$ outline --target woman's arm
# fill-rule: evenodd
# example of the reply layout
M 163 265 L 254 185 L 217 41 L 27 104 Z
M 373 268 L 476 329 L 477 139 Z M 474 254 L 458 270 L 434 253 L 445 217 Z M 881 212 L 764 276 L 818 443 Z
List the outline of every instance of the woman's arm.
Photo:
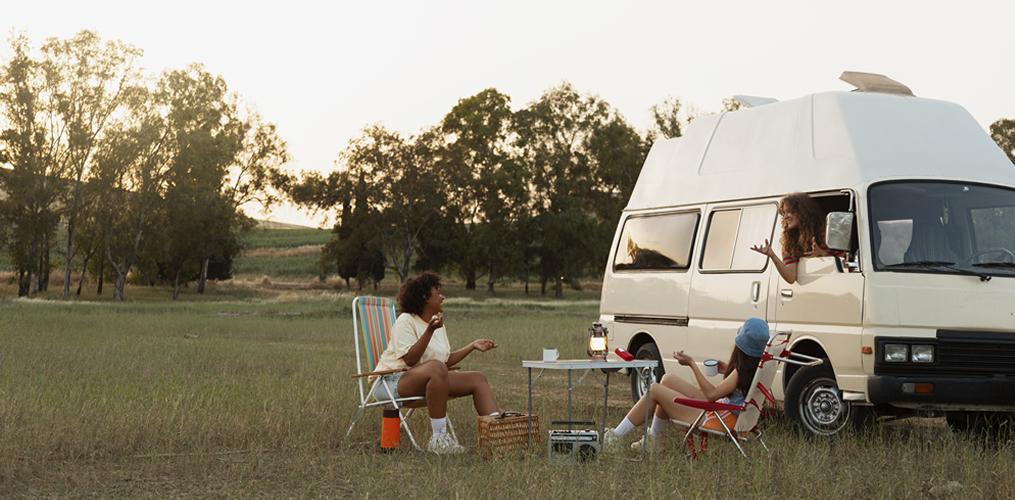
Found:
M 797 262 L 786 264 L 774 253 L 768 239 L 765 239 L 763 245 L 756 245 L 751 247 L 751 250 L 764 254 L 771 259 L 780 275 L 787 283 L 791 284 L 796 281 L 797 273 Z
M 451 353 L 450 354 L 446 363 L 448 367 L 454 366 L 465 358 L 470 353 L 474 350 L 482 352 L 498 347 L 499 346 L 492 341 L 484 339 L 479 339 L 462 348 Z
M 736 387 L 738 376 L 736 369 L 717 386 L 712 384 L 704 375 L 697 366 L 692 358 L 682 351 L 672 353 L 679 364 L 690 367 L 693 372 L 697 383 L 707 401 L 713 402 L 731 393 Z
M 401 359 L 410 367 L 415 366 L 419 361 L 426 350 L 435 331 L 443 326 L 443 319 L 442 315 L 435 315 L 430 321 L 426 330 L 415 343 Z

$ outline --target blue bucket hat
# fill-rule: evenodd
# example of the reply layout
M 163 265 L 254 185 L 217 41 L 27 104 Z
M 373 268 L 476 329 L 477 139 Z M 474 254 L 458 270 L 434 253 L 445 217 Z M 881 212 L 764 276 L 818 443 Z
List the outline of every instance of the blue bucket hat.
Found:
M 738 333 L 735 342 L 736 346 L 745 354 L 752 357 L 761 357 L 769 340 L 769 327 L 766 322 L 758 318 L 750 318 L 738 329 Z

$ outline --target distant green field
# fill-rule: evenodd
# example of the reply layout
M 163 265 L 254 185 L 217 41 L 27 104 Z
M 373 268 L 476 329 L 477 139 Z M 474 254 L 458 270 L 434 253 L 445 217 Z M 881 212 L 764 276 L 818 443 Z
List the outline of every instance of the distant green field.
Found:
M 271 248 L 294 248 L 309 245 L 323 245 L 333 238 L 333 234 L 330 230 L 309 228 L 303 229 L 281 229 L 259 228 L 252 231 L 241 239 L 242 246 L 246 249 Z

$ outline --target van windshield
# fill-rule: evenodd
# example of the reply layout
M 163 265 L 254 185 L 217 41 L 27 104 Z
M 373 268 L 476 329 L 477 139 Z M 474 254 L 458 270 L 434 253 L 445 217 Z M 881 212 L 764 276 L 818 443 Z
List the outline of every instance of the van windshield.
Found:
M 875 269 L 885 271 L 979 275 L 983 281 L 993 276 L 1015 277 L 1015 189 L 949 182 L 890 182 L 871 186 L 869 193 L 872 240 Z

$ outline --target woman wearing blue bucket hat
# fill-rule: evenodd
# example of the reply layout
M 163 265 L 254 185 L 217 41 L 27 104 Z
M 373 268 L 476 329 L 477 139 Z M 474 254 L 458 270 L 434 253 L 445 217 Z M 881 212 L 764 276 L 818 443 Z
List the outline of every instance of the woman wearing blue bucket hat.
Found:
M 644 423 L 646 412 L 645 404 L 651 405 L 648 410 L 654 412 L 654 418 L 648 433 L 648 445 L 641 440 L 632 444 L 632 448 L 638 450 L 647 445 L 649 452 L 658 451 L 660 434 L 668 421 L 693 422 L 701 411 L 675 402 L 673 398 L 689 398 L 713 402 L 717 401 L 733 405 L 742 405 L 769 339 L 769 328 L 766 322 L 757 318 L 750 318 L 738 329 L 729 363 L 720 363 L 719 369 L 724 379 L 717 385 L 712 384 L 700 370 L 691 357 L 682 351 L 672 353 L 674 357 L 681 365 L 691 368 L 698 387 L 675 375 L 666 373 L 660 382 L 652 384 L 650 391 L 651 401 L 646 401 L 645 395 L 638 401 L 619 425 L 613 429 L 607 429 L 604 435 L 604 452 L 616 452 L 621 449 L 624 436 Z M 737 417 L 736 413 L 723 412 L 720 416 L 732 429 Z

